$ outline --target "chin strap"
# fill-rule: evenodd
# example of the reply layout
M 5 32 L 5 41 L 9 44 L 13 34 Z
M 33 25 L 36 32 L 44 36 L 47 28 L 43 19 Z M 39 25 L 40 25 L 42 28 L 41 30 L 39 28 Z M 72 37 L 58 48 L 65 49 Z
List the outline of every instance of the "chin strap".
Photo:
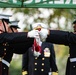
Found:
M 0 32 L 4 33 L 4 31 L 0 29 Z
M 14 33 L 14 29 L 13 31 L 12 27 L 10 27 L 13 33 Z
M 4 25 L 5 32 L 7 32 L 5 24 L 3 19 L 2 18 L 3 27 Z

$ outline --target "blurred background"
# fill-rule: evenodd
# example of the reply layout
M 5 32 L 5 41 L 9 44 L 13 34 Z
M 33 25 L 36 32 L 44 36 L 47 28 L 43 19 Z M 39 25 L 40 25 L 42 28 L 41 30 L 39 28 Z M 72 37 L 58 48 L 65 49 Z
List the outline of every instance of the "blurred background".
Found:
M 3 14 L 7 13 L 5 14 L 10 14 L 13 16 L 9 19 L 12 20 L 19 20 L 19 27 L 22 28 L 18 30 L 21 31 L 28 31 L 32 29 L 31 27 L 31 23 L 32 24 L 36 22 L 42 22 L 49 26 L 50 29 L 61 30 L 66 31 L 73 32 L 72 22 L 73 22 L 76 17 L 76 9 L 62 9 L 46 8 L 0 8 L 0 13 L 5 13 Z M 67 46 L 54 44 L 55 51 L 56 55 L 56 60 L 59 72 L 59 75 L 65 75 L 66 64 L 68 56 L 69 50 L 69 48 Z M 21 75 L 21 69 L 22 59 L 22 55 L 20 55 L 14 54 L 14 55 L 11 62 L 10 69 L 10 75 Z

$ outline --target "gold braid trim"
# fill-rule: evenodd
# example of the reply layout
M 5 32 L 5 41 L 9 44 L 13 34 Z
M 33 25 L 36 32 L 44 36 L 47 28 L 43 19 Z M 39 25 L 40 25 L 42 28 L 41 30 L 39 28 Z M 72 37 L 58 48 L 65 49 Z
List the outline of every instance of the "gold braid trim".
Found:
M 58 72 L 52 72 L 52 75 L 58 75 Z
M 29 73 L 27 71 L 24 71 L 23 70 L 22 75 L 25 75 Z

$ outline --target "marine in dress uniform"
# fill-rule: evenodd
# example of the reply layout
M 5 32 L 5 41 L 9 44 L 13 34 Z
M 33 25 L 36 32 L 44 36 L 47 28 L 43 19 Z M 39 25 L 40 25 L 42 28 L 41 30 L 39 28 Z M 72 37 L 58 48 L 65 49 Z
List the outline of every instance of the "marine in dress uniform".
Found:
M 14 50 L 11 49 L 9 45 L 8 51 L 5 53 L 7 53 L 2 60 L 3 60 L 9 64 L 9 65 L 4 65 L 6 64 L 2 63 L 2 68 L 5 68 L 5 70 L 1 70 L 4 72 L 1 74 L 5 75 L 8 75 L 9 73 L 9 69 L 10 63 L 11 62 L 14 51 Z M 16 32 L 18 27 L 17 22 L 19 21 L 14 21 L 10 22 L 9 30 L 7 30 L 11 33 L 12 32 Z
M 55 75 L 59 74 L 58 73 L 58 71 L 56 63 L 55 54 L 53 44 L 45 42 L 41 42 L 40 40 L 41 46 L 41 51 L 42 49 L 41 55 L 37 56 L 34 56 L 34 53 L 32 47 L 30 48 L 29 49 L 24 55 L 23 53 L 22 62 L 22 75 L 52 75 L 50 74 Z M 35 30 L 42 28 L 43 27 L 47 28 L 44 26 L 47 26 L 42 23 L 37 23 L 32 26 L 34 26 L 33 29 L 37 29 Z
M 65 75 L 70 75 L 70 57 L 68 57 L 66 69 L 66 71 Z M 73 24 L 74 33 L 76 34 L 76 19 L 75 19 L 72 24 Z
M 0 75 L 8 75 L 9 68 L 11 59 L 12 58 L 12 54 L 16 52 L 20 53 L 22 52 L 23 54 L 24 50 L 20 51 L 17 50 L 17 52 L 16 49 L 13 49 L 11 51 L 10 50 L 10 46 L 14 45 L 13 46 L 13 48 L 16 46 L 15 45 L 15 44 L 24 43 L 25 43 L 25 45 L 26 47 L 24 48 L 28 49 L 31 45 L 32 46 L 34 39 L 34 38 L 36 34 L 34 34 L 38 32 L 34 30 L 34 31 L 27 32 L 13 33 L 7 33 L 8 31 L 8 25 L 7 25 L 9 22 L 9 15 L 6 15 L 0 14 L 0 34 L 1 32 L 0 37 Z M 26 43 L 24 42 L 28 42 Z
M 10 21 L 8 33 L 9 31 L 9 33 L 14 32 L 18 32 L 18 30 L 16 30 L 21 28 L 18 26 L 19 21 Z
M 55 30 L 43 29 L 40 31 L 40 36 L 43 37 L 43 36 L 47 36 L 46 41 L 47 42 L 49 42 L 57 44 L 61 44 L 65 45 L 69 47 L 69 64 L 66 64 L 70 66 L 69 67 L 68 75 L 76 75 L 76 34 L 72 32 L 65 31 Z M 45 33 L 43 31 L 45 30 Z M 46 35 L 43 34 L 45 34 L 46 32 Z
M 55 59 L 54 49 L 52 44 L 44 42 L 43 42 L 41 47 L 42 51 L 42 54 L 38 57 L 34 56 L 33 53 L 32 48 L 30 48 L 24 55 L 23 53 L 23 57 L 22 70 L 24 71 L 29 74 L 24 74 L 26 75 L 49 75 L 49 73 L 53 72 L 57 72 L 58 71 Z

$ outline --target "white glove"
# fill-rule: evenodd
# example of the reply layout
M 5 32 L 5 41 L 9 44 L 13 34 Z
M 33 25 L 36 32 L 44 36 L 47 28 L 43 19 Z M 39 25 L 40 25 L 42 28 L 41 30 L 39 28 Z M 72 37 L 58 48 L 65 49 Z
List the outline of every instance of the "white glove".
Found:
M 41 53 L 36 51 L 34 51 L 34 56 L 39 57 L 40 54 L 41 56 Z
M 52 75 L 52 72 L 49 72 L 48 75 Z
M 31 38 L 35 38 L 39 37 L 38 31 L 39 32 L 38 30 L 32 30 L 28 32 L 27 36 Z
M 45 41 L 47 37 L 48 33 L 49 35 L 48 29 L 45 29 L 43 27 L 39 33 L 41 40 L 41 41 Z

